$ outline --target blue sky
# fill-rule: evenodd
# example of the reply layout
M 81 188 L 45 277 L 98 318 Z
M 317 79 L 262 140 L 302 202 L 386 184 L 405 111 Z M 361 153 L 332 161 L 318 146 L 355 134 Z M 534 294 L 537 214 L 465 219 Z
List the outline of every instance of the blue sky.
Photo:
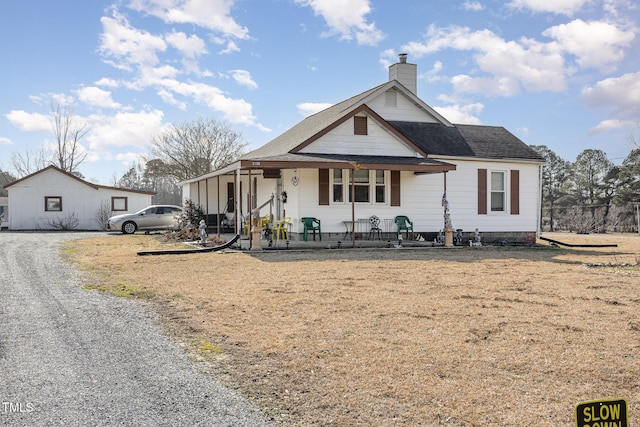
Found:
M 148 152 L 150 140 L 171 123 L 179 124 L 201 117 L 221 120 L 242 134 L 250 149 L 259 147 L 320 108 L 336 103 L 388 80 L 388 66 L 396 61 L 399 53 L 408 53 L 408 62 L 418 64 L 418 95 L 452 122 L 504 126 L 528 144 L 546 145 L 570 162 L 586 148 L 602 149 L 617 164 L 634 148 L 628 137 L 640 132 L 640 5 L 634 0 L 515 0 L 503 2 L 490 0 L 446 1 L 404 0 L 90 0 L 6 0 L 0 7 L 0 82 L 0 169 L 12 171 L 11 154 L 34 152 L 53 141 L 49 117 L 51 101 L 73 108 L 78 123 L 86 123 L 90 129 L 82 147 L 89 156 L 78 170 L 90 181 L 110 185 Z

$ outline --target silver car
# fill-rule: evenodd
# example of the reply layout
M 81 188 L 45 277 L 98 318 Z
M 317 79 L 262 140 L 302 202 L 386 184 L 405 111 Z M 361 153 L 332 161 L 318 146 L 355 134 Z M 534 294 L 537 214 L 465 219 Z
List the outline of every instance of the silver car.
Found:
M 152 205 L 141 210 L 135 213 L 118 215 L 108 219 L 108 230 L 119 231 L 125 234 L 132 234 L 139 230 L 153 230 L 174 229 L 178 229 L 179 218 L 182 212 L 182 207 L 173 205 Z

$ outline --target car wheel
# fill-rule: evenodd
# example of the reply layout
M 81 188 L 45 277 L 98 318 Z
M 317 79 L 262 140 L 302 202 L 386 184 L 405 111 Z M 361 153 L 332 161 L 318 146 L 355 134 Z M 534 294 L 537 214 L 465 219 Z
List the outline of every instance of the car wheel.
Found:
M 125 223 L 124 223 L 122 227 L 122 232 L 125 234 L 132 234 L 136 231 L 137 227 L 135 223 L 130 221 Z

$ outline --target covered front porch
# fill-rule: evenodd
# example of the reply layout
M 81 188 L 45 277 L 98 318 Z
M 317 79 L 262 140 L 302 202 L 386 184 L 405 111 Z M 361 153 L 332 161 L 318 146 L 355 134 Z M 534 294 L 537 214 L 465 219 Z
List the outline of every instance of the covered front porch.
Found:
M 237 161 L 233 164 L 204 176 L 183 182 L 183 198 L 203 208 L 211 234 L 239 233 L 251 247 L 259 242 L 251 233 L 259 233 L 268 247 L 284 242 L 305 241 L 308 245 L 315 238 L 319 242 L 356 246 L 358 242 L 382 242 L 382 247 L 398 240 L 398 225 L 395 220 L 397 216 L 405 216 L 414 223 L 410 229 L 402 229 L 403 240 L 427 240 L 444 228 L 442 196 L 446 191 L 446 173 L 455 170 L 455 165 L 420 157 L 391 157 L 288 153 L 280 156 Z M 317 222 L 315 230 L 309 230 L 306 218 L 314 218 Z

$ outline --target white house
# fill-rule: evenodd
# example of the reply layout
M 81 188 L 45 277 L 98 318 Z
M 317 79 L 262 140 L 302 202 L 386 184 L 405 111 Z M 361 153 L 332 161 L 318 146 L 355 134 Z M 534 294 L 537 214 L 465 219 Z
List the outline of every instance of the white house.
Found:
M 105 186 L 94 184 L 81 179 L 54 166 L 50 166 L 5 185 L 8 192 L 8 205 L 10 212 L 7 225 L 10 230 L 52 230 L 57 229 L 102 230 L 105 217 L 120 213 L 135 212 L 151 204 L 153 193 Z
M 543 160 L 533 149 L 502 127 L 452 124 L 417 96 L 417 66 L 406 62 L 406 55 L 400 55 L 400 61 L 389 68 L 389 81 L 308 117 L 265 145 L 243 156 L 236 162 L 212 173 L 182 182 L 184 199 L 191 199 L 209 213 L 239 212 L 244 219 L 254 208 L 262 206 L 261 214 L 272 212 L 275 220 L 286 217 L 291 219 L 293 239 L 303 230 L 301 217 L 314 217 L 320 220 L 323 238 L 343 235 L 347 229 L 374 215 L 380 218 L 382 231 L 395 231 L 394 217 L 404 214 L 411 219 L 415 231 L 430 240 L 445 227 L 445 210 L 447 206 L 451 227 L 472 234 L 477 228 L 484 240 L 533 241 L 538 230 L 540 206 L 540 176 Z M 263 205 L 275 194 L 274 203 Z M 240 230 L 241 222 L 237 220 L 235 229 Z

